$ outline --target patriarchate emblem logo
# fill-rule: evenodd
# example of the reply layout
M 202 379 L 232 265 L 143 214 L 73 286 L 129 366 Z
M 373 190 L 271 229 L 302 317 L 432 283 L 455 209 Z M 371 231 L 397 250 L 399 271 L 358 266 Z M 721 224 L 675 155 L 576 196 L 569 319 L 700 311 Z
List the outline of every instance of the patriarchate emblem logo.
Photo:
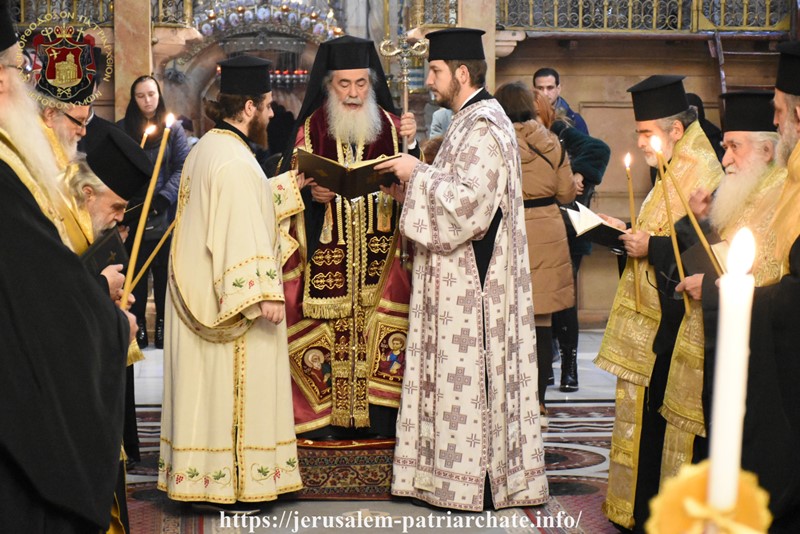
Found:
M 34 77 L 39 90 L 61 101 L 76 103 L 85 99 L 90 102 L 97 70 L 93 50 L 96 41 L 91 35 L 87 35 L 71 26 L 57 26 L 43 31 L 32 40 L 37 57 L 41 63 L 41 68 Z

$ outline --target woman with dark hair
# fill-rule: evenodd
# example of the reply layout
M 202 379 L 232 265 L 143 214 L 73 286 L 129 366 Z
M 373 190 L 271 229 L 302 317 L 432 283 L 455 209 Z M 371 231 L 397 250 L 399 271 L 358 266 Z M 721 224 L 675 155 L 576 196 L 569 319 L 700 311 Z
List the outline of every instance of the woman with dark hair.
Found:
M 171 126 L 171 130 L 151 203 L 142 244 L 136 267 L 137 271 L 148 257 L 174 217 L 182 167 L 189 150 L 185 132 L 180 122 L 176 120 Z M 151 161 L 155 162 L 163 134 L 167 112 L 160 86 L 152 76 L 145 75 L 135 79 L 130 90 L 130 98 L 125 117 L 117 123 L 136 141 L 140 142 L 147 127 L 153 125 L 156 131 L 148 135 L 144 149 Z M 153 276 L 154 298 L 156 307 L 155 348 L 163 348 L 163 323 L 169 249 L 169 241 L 160 250 L 149 269 Z M 131 310 L 136 315 L 140 328 L 137 339 L 141 348 L 148 346 L 148 338 L 145 326 L 145 310 L 147 298 L 147 285 L 145 276 L 133 292 L 136 301 Z M 131 226 L 131 236 L 135 232 L 140 213 L 136 208 L 144 201 L 146 189 L 132 199 L 126 220 Z M 128 243 L 129 248 L 133 245 L 130 239 Z
M 545 397 L 548 378 L 552 370 L 552 343 L 551 314 L 574 305 L 575 296 L 566 230 L 558 205 L 573 201 L 577 193 L 569 163 L 556 136 L 540 120 L 552 121 L 552 115 L 543 114 L 540 119 L 534 100 L 534 94 L 521 81 L 504 85 L 497 89 L 495 96 L 513 123 L 517 135 L 522 169 L 522 188 L 525 210 L 525 219 L 531 271 L 537 342 L 540 413 L 546 416 Z
M 181 173 L 184 161 L 189 152 L 186 135 L 180 121 L 175 121 L 172 125 L 150 207 L 136 265 L 137 274 L 174 218 Z M 147 127 L 152 124 L 156 130 L 148 135 L 144 150 L 151 161 L 155 164 L 164 130 L 167 112 L 159 84 L 152 76 L 146 75 L 136 79 L 130 87 L 130 100 L 124 118 L 116 124 L 124 130 L 139 144 Z M 155 335 L 155 348 L 163 348 L 164 324 L 164 313 L 170 243 L 168 238 L 148 268 L 153 277 L 153 291 L 156 310 Z M 139 461 L 138 438 L 136 431 L 132 365 L 129 366 L 126 396 L 125 450 L 132 461 Z M 136 316 L 139 327 L 137 342 L 142 349 L 148 346 L 145 315 L 148 292 L 147 276 L 145 275 L 132 292 L 136 300 L 130 311 Z M 129 201 L 129 209 L 123 222 L 130 227 L 129 236 L 135 235 L 147 187 L 145 187 Z M 134 238 L 125 240 L 130 255 Z

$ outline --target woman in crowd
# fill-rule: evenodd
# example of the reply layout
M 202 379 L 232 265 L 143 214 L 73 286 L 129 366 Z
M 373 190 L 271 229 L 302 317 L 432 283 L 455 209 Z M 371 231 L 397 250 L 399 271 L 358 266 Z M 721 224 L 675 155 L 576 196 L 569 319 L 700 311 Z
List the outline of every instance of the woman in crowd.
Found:
M 180 122 L 175 120 L 172 125 L 151 203 L 139 252 L 135 272 L 138 273 L 175 216 L 180 179 L 184 161 L 189 152 L 186 134 Z M 144 75 L 134 81 L 130 89 L 130 98 L 125 117 L 117 123 L 124 130 L 137 142 L 141 142 L 146 128 L 152 124 L 156 130 L 148 135 L 144 149 L 151 161 L 155 164 L 164 130 L 167 112 L 160 86 L 152 76 Z M 158 348 L 163 348 L 164 326 L 164 313 L 170 242 L 168 238 L 148 268 L 153 278 L 153 290 L 156 312 L 154 344 Z M 125 448 L 130 460 L 138 462 L 139 456 L 134 404 L 133 371 L 129 365 L 126 396 Z M 149 346 L 145 318 L 148 289 L 148 277 L 146 273 L 132 292 L 135 302 L 130 311 L 136 316 L 139 327 L 136 340 L 141 348 Z M 130 254 L 146 191 L 146 187 L 131 199 L 123 224 L 128 225 L 130 229 L 126 245 Z
M 547 128 L 553 119 L 553 110 L 546 116 L 538 115 L 532 91 L 520 81 L 503 85 L 495 93 L 496 98 L 514 124 L 518 142 L 522 167 L 522 187 L 525 210 L 525 218 L 531 268 L 537 342 L 540 413 L 546 416 L 545 397 L 548 378 L 552 370 L 552 345 L 551 314 L 574 305 L 574 287 L 566 231 L 558 204 L 572 202 L 577 194 L 569 163 L 556 136 Z

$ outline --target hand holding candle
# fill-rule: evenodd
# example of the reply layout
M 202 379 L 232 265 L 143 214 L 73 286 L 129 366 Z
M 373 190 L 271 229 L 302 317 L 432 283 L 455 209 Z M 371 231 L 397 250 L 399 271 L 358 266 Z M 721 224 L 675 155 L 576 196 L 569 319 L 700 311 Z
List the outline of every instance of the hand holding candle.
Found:
M 735 236 L 731 244 L 727 262 L 728 270 L 720 279 L 720 303 L 714 383 L 710 444 L 710 466 L 708 496 L 708 504 L 723 513 L 736 507 L 741 456 L 742 434 L 747 382 L 751 317 L 754 287 L 754 277 L 749 273 L 755 256 L 755 243 L 753 235 L 749 229 L 743 227 Z
M 654 135 L 650 137 L 650 145 L 656 153 L 657 159 L 658 180 L 661 185 L 665 203 L 667 217 L 669 225 L 670 235 L 671 240 L 680 282 L 684 282 L 685 276 L 679 248 L 674 223 L 671 204 L 667 185 L 664 179 L 664 170 L 665 166 L 663 158 L 661 139 Z M 684 292 L 683 297 L 686 315 L 689 315 L 691 311 L 688 295 Z
M 630 171 L 631 157 L 630 153 L 627 153 L 624 159 L 624 162 L 626 171 L 629 199 L 629 206 L 631 222 L 631 229 L 634 234 L 637 230 L 636 214 L 635 210 L 633 188 L 632 183 L 632 179 Z M 640 313 L 641 305 L 639 274 L 639 263 L 638 258 L 633 258 L 634 272 L 635 300 L 635 308 L 637 313 Z
M 168 114 L 165 122 L 166 126 L 163 133 L 157 157 L 146 195 L 142 206 L 142 210 L 137 227 L 124 286 L 121 301 L 123 306 L 127 308 L 128 296 L 132 289 L 132 282 L 134 278 L 134 272 L 143 235 L 147 216 L 150 210 L 151 203 L 161 166 L 172 123 L 174 122 L 174 114 Z
M 141 148 L 144 148 L 147 139 L 149 135 L 151 135 L 155 132 L 156 126 L 152 124 L 148 125 L 143 134 L 142 139 L 140 145 Z

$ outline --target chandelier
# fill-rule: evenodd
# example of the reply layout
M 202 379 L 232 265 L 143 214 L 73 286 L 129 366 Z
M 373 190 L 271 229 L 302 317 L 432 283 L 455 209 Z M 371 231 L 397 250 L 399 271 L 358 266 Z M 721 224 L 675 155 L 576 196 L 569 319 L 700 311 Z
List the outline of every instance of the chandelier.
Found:
M 270 0 L 216 0 L 212 1 L 196 1 L 193 22 L 198 31 L 206 38 L 251 32 L 267 31 L 271 33 L 289 35 L 302 38 L 308 42 L 320 43 L 343 34 L 333 10 L 326 1 Z

